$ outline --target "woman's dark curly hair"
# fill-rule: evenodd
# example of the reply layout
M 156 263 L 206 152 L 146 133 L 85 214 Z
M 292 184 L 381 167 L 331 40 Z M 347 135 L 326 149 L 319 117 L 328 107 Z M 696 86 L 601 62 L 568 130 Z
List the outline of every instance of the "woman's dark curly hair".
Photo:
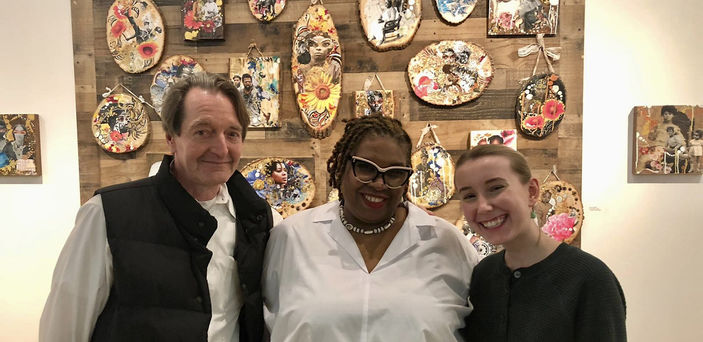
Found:
M 410 161 L 412 145 L 410 138 L 407 133 L 403 128 L 401 122 L 395 119 L 376 114 L 349 120 L 346 124 L 343 136 L 337 142 L 331 155 L 327 162 L 327 170 L 329 174 L 329 185 L 338 190 L 340 189 L 347 161 L 356 150 L 360 142 L 369 135 L 382 136 L 386 136 L 395 140 L 404 150 L 406 165 L 410 167 Z M 340 190 L 339 196 L 341 200 L 341 191 Z

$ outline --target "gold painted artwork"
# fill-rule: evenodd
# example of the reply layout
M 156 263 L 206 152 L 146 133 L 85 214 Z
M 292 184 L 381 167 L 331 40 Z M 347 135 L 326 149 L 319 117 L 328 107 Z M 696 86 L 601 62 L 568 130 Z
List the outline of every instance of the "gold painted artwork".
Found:
M 700 175 L 703 171 L 703 107 L 686 105 L 667 105 L 650 107 L 638 106 L 633 108 L 634 128 L 633 175 L 674 175 L 689 174 Z
M 502 246 L 496 246 L 487 241 L 482 237 L 473 231 L 468 222 L 463 215 L 455 222 L 455 225 L 469 240 L 471 244 L 476 250 L 478 254 L 480 260 L 503 249 Z
M 41 165 L 39 115 L 34 114 L 0 114 L 0 176 L 36 176 L 41 175 Z
M 360 0 L 359 5 L 360 19 L 367 40 L 374 49 L 381 51 L 397 48 L 403 48 L 410 44 L 420 24 L 422 9 L 420 0 Z
M 195 73 L 204 71 L 203 67 L 191 57 L 180 55 L 176 55 L 168 58 L 162 62 L 158 70 L 154 75 L 150 89 L 152 104 L 159 115 L 165 94 L 169 87 L 178 81 Z
M 280 59 L 277 55 L 267 57 L 236 57 L 230 58 L 230 62 L 229 77 L 240 92 L 244 100 L 250 116 L 249 128 L 267 128 L 280 127 L 279 117 L 280 73 Z
M 224 39 L 224 19 L 223 0 L 185 0 L 182 11 L 183 19 L 184 39 L 192 41 L 214 39 Z
M 434 143 L 430 143 L 423 146 L 412 154 L 411 159 L 411 164 L 414 171 L 409 181 L 408 193 L 408 197 L 410 201 L 419 206 L 426 208 L 435 208 L 446 204 L 451 198 L 455 191 L 453 178 L 454 176 L 454 164 L 450 155 L 442 146 Z
M 265 22 L 269 22 L 275 19 L 284 9 L 287 2 L 286 0 L 248 0 L 249 7 L 251 12 L 254 17 L 260 21 Z
M 94 113 L 91 125 L 93 136 L 100 147 L 106 151 L 113 153 L 126 153 L 134 151 L 138 149 L 144 145 L 150 133 L 150 121 L 147 114 L 139 100 L 128 94 L 113 94 L 103 99 Z
M 109 7 L 106 22 L 108 48 L 115 62 L 125 71 L 129 73 L 139 73 L 154 67 L 158 62 L 163 52 L 165 41 L 165 31 L 163 21 L 157 6 L 150 0 L 117 0 Z
M 297 212 L 308 208 L 314 199 L 315 191 L 314 181 L 309 171 L 301 164 L 295 161 L 276 157 L 253 160 L 241 169 L 242 174 L 260 197 L 264 199 L 285 218 Z
M 291 66 L 293 85 L 302 120 L 313 137 L 320 139 L 328 136 L 337 113 L 341 95 L 342 67 L 342 58 L 338 35 L 329 12 L 323 5 L 313 5 L 301 16 L 295 27 L 293 35 L 292 68 Z
M 541 230 L 556 240 L 570 243 L 575 239 L 579 232 L 583 222 L 583 206 L 579 194 L 574 186 L 564 181 L 550 181 L 544 183 L 540 188 L 540 196 L 533 208 L 536 214 L 537 223 Z
M 557 33 L 559 14 L 559 0 L 488 0 L 488 36 L 515 35 L 525 35 L 548 34 L 553 35 Z
M 366 116 L 376 114 L 380 114 L 389 117 L 394 117 L 394 109 L 393 90 L 368 90 L 366 91 L 355 91 L 355 116 L 358 117 Z
M 415 94 L 421 99 L 431 104 L 448 106 L 457 105 L 470 101 L 480 96 L 490 83 L 493 77 L 493 67 L 491 59 L 483 48 L 475 44 L 462 41 L 441 41 L 426 47 L 410 60 L 408 67 L 408 74 L 411 86 Z

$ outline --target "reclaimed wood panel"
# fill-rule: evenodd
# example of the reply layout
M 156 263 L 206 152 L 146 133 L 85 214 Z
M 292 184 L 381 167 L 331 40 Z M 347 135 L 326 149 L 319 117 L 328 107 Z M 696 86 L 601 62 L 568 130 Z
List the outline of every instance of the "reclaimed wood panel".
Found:
M 480 0 L 467 20 L 459 25 L 450 25 L 440 19 L 433 0 L 422 0 L 423 19 L 412 43 L 404 49 L 379 52 L 373 50 L 365 40 L 359 19 L 357 0 L 329 0 L 324 3 L 331 13 L 338 31 L 343 52 L 343 91 L 337 121 L 330 136 L 322 140 L 311 139 L 300 120 L 291 83 L 290 64 L 293 25 L 308 6 L 310 1 L 290 0 L 283 13 L 271 23 L 261 23 L 251 15 L 246 2 L 225 0 L 225 41 L 184 42 L 182 35 L 180 10 L 183 0 L 154 0 L 160 9 L 166 29 L 166 46 L 162 60 L 171 55 L 182 54 L 195 58 L 207 71 L 228 75 L 229 57 L 245 54 L 250 42 L 254 41 L 265 54 L 281 56 L 281 129 L 249 130 L 243 153 L 243 161 L 273 155 L 303 161 L 316 180 L 316 196 L 313 206 L 325 202 L 328 192 L 326 164 L 334 144 L 343 132 L 343 120 L 353 117 L 353 92 L 362 88 L 365 78 L 378 72 L 386 89 L 393 89 L 396 106 L 396 117 L 400 119 L 413 140 L 418 140 L 421 129 L 429 122 L 437 124 L 436 134 L 455 159 L 465 149 L 470 130 L 515 128 L 514 107 L 521 79 L 531 76 L 536 57 L 518 58 L 516 49 L 534 42 L 530 37 L 502 38 L 486 37 L 487 1 Z M 150 101 L 149 89 L 155 69 L 139 74 L 127 74 L 116 65 L 109 53 L 106 42 L 105 19 L 112 0 L 72 0 L 73 31 L 81 202 L 86 202 L 99 187 L 141 178 L 147 175 L 151 163 L 168 150 L 159 116 L 149 109 L 153 134 L 141 150 L 124 155 L 115 155 L 102 151 L 94 142 L 90 128 L 90 120 L 105 88 L 121 83 Z M 526 155 L 536 177 L 542 181 L 555 164 L 561 178 L 581 188 L 584 0 L 561 0 L 559 34 L 544 39 L 548 47 L 561 46 L 563 58 L 553 64 L 567 86 L 567 115 L 556 132 L 543 140 L 531 140 L 519 134 L 517 148 Z M 476 100 L 454 107 L 438 107 L 420 101 L 410 89 L 406 71 L 408 61 L 427 45 L 442 39 L 467 40 L 482 46 L 491 56 L 495 69 L 494 78 L 484 94 Z M 433 211 L 454 224 L 460 215 L 458 199 L 454 198 L 446 205 Z M 546 66 L 542 59 L 538 72 L 546 72 Z

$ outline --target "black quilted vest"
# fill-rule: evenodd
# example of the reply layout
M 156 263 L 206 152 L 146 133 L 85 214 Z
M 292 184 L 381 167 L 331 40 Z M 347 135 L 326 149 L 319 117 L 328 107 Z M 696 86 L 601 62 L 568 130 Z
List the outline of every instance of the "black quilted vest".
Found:
M 217 225 L 217 221 L 192 198 L 168 170 L 173 157 L 166 156 L 158 173 L 153 177 L 101 189 L 95 192 L 101 195 L 106 219 L 108 244 L 112 254 L 114 278 L 107 304 L 97 320 L 92 337 L 93 341 L 206 341 L 211 314 L 211 305 L 206 277 L 207 264 L 213 254 L 205 248 Z M 234 253 L 241 285 L 243 304 L 239 317 L 240 341 L 261 341 L 264 328 L 261 283 L 263 256 L 272 223 L 271 209 L 265 201 L 259 198 L 238 170 L 227 182 L 229 192 L 235 204 L 237 237 Z

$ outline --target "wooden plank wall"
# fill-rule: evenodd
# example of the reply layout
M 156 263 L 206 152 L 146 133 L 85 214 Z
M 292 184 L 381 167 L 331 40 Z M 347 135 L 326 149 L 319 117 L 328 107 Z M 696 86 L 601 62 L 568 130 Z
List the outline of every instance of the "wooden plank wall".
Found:
M 323 2 L 331 13 L 339 34 L 344 60 L 343 93 L 338 120 L 330 137 L 322 140 L 311 139 L 304 129 L 296 107 L 291 83 L 290 64 L 293 25 L 308 6 L 310 1 L 290 1 L 281 15 L 269 24 L 260 23 L 250 14 L 246 0 L 225 0 L 225 41 L 185 42 L 182 37 L 180 11 L 183 0 L 154 0 L 159 7 L 166 26 L 166 46 L 162 59 L 175 54 L 189 55 L 201 63 L 207 71 L 228 74 L 228 58 L 233 54 L 246 53 L 250 41 L 254 40 L 265 54 L 282 56 L 282 95 L 280 115 L 282 126 L 279 130 L 252 131 L 248 134 L 243 153 L 243 162 L 259 157 L 278 156 L 301 160 L 316 178 L 317 191 L 313 206 L 323 203 L 328 193 L 326 161 L 344 128 L 339 120 L 353 116 L 353 91 L 361 89 L 366 76 L 378 73 L 387 89 L 395 92 L 396 117 L 400 119 L 413 140 L 417 140 L 423 127 L 430 121 L 438 126 L 437 133 L 443 145 L 456 159 L 466 147 L 470 130 L 515 128 L 514 106 L 520 86 L 518 80 L 531 75 L 536 57 L 518 58 L 517 49 L 534 42 L 534 37 L 514 38 L 488 38 L 486 34 L 487 0 L 480 0 L 468 20 L 458 25 L 449 25 L 439 19 L 433 0 L 422 0 L 422 23 L 412 43 L 404 49 L 377 53 L 366 42 L 359 19 L 357 2 L 352 0 L 327 0 Z M 81 196 L 82 203 L 88 200 L 96 188 L 146 177 L 151 163 L 168 150 L 158 114 L 151 113 L 153 133 L 145 147 L 133 153 L 117 155 L 102 151 L 91 135 L 90 120 L 105 88 L 120 82 L 147 99 L 155 68 L 141 74 L 128 74 L 121 70 L 113 60 L 107 48 L 105 22 L 108 9 L 114 0 L 72 0 L 72 10 Z M 542 140 L 529 140 L 520 134 L 517 148 L 526 155 L 537 178 L 542 181 L 555 164 L 561 179 L 573 183 L 580 191 L 581 183 L 583 50 L 584 0 L 561 0 L 559 35 L 545 38 L 547 47 L 561 46 L 563 58 L 554 64 L 567 88 L 567 114 L 557 132 Z M 451 39 L 467 40 L 484 47 L 493 58 L 495 76 L 485 93 L 473 102 L 451 108 L 431 106 L 421 101 L 412 93 L 406 74 L 407 62 L 424 47 L 436 41 Z M 449 204 L 435 210 L 436 214 L 454 223 L 460 216 L 458 201 L 455 197 Z M 547 70 L 543 59 L 540 63 L 542 73 Z

